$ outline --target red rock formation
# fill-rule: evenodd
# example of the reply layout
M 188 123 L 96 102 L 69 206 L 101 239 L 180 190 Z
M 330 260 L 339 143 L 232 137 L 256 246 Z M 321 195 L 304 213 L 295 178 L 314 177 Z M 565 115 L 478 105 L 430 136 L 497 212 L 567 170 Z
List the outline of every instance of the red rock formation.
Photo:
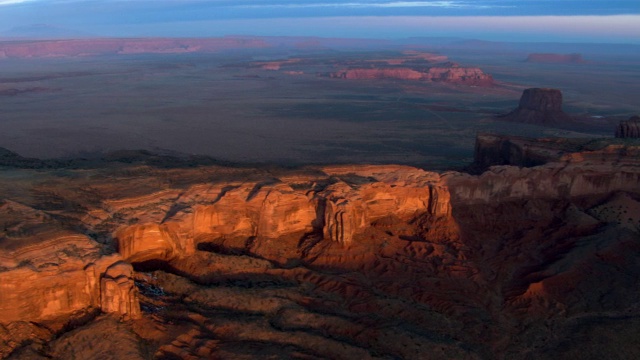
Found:
M 637 115 L 632 117 L 625 121 L 621 121 L 617 128 L 616 127 L 615 137 L 620 138 L 640 138 L 640 116 Z
M 424 73 L 408 68 L 399 68 L 395 67 L 393 68 L 383 68 L 379 69 L 375 68 L 368 69 L 364 68 L 348 69 L 333 73 L 329 76 L 336 78 L 355 80 L 372 79 L 389 79 L 412 80 L 420 80 L 424 79 Z
M 427 78 L 432 81 L 438 81 L 450 83 L 477 86 L 490 86 L 493 84 L 493 80 L 492 76 L 484 73 L 478 68 L 468 68 L 454 66 L 450 67 L 444 67 L 430 68 L 427 75 Z
M 569 123 L 572 121 L 571 117 L 562 111 L 562 93 L 558 89 L 538 88 L 533 88 L 524 90 L 517 108 L 508 114 L 498 117 L 506 121 L 545 125 L 559 125 Z
M 481 135 L 478 158 L 489 163 L 494 155 L 516 163 L 541 158 L 534 167 L 493 166 L 478 176 L 457 172 L 435 173 L 405 166 L 342 166 L 288 170 L 253 170 L 205 166 L 177 169 L 121 164 L 112 168 L 50 171 L 41 168 L 34 183 L 22 183 L 34 171 L 14 169 L 0 175 L 3 197 L 0 210 L 0 355 L 98 356 L 108 344 L 123 357 L 212 358 L 293 358 L 297 357 L 439 359 L 517 358 L 525 353 L 535 359 L 549 357 L 560 349 L 577 358 L 620 350 L 620 343 L 593 341 L 603 336 L 634 338 L 638 310 L 640 209 L 640 147 L 629 145 L 605 145 L 576 152 L 559 141 L 550 141 L 547 153 L 543 141 Z M 99 309 L 129 322 L 121 326 L 111 317 L 70 322 L 75 313 Z M 640 352 L 637 342 L 627 341 L 623 347 L 626 355 Z M 113 336 L 95 338 L 100 329 L 114 332 Z M 71 326 L 44 327 L 55 319 Z M 78 206 L 50 206 L 53 198 L 59 203 Z M 91 346 L 76 342 L 85 338 Z
M 52 320 L 67 317 L 78 311 L 92 308 L 101 309 L 105 312 L 114 312 L 125 317 L 138 317 L 137 302 L 131 276 L 120 276 L 117 281 L 120 286 L 129 288 L 131 292 L 106 297 L 111 291 L 103 286 L 112 265 L 123 260 L 119 255 L 104 256 L 101 250 L 101 246 L 84 235 L 60 229 L 48 214 L 11 201 L 5 201 L 0 207 L 1 218 L 0 223 L 5 230 L 0 237 L 0 308 L 3 322 Z M 114 303 L 126 302 L 131 305 L 125 309 L 114 305 Z M 120 268 L 132 268 L 127 264 L 122 264 Z
M 358 68 L 342 70 L 329 76 L 336 78 L 361 80 L 364 79 L 387 79 L 416 80 L 440 82 L 455 84 L 478 86 L 489 86 L 493 84 L 493 78 L 477 68 L 466 68 L 453 66 L 451 67 L 437 67 L 431 68 L 426 72 L 424 72 L 404 67 L 374 68 Z
M 535 139 L 523 137 L 501 135 L 485 133 L 479 133 L 476 138 L 476 142 L 474 154 L 474 162 L 472 166 L 474 171 L 483 171 L 491 166 L 500 165 L 513 165 L 521 167 L 530 167 L 544 164 L 550 162 L 559 160 L 563 155 L 576 152 L 593 140 L 591 139 L 583 139 L 549 138 Z
M 133 281 L 133 267 L 128 263 L 122 262 L 118 262 L 109 266 L 101 279 L 100 287 L 101 291 L 100 297 L 101 301 L 101 311 L 108 313 L 113 313 L 121 315 L 124 320 L 137 319 L 141 317 L 140 306 L 138 300 L 138 290 Z
M 541 63 L 584 63 L 584 61 L 581 54 L 574 53 L 572 54 L 565 54 L 543 53 L 534 53 L 527 56 L 526 62 Z

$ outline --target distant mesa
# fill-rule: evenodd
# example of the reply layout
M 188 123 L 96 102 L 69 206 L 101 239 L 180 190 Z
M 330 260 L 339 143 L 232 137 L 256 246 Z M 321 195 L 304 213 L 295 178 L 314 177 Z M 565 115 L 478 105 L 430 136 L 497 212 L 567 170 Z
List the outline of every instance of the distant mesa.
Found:
M 557 89 L 540 88 L 525 89 L 520 99 L 519 106 L 511 112 L 505 115 L 499 116 L 500 119 L 513 122 L 544 125 L 560 125 L 572 122 L 572 118 L 562 110 L 562 95 L 561 91 Z
M 454 65 L 452 66 L 432 67 L 425 71 L 421 71 L 406 67 L 357 68 L 344 69 L 329 75 L 334 78 L 338 78 L 355 80 L 370 79 L 388 79 L 411 80 L 417 80 L 476 86 L 489 86 L 493 85 L 493 80 L 492 76 L 485 73 L 480 69 L 473 67 L 467 68 Z
M 576 53 L 568 54 L 542 53 L 532 53 L 527 57 L 526 62 L 539 63 L 569 63 L 574 64 L 585 63 L 585 62 L 581 54 Z
M 620 138 L 640 138 L 640 116 L 636 115 L 629 118 L 631 119 L 621 121 L 616 130 L 615 137 Z
M 340 70 L 329 72 L 320 72 L 319 75 L 337 79 L 358 80 L 380 80 L 384 79 L 413 81 L 438 82 L 459 85 L 488 87 L 494 84 L 493 77 L 476 67 L 465 67 L 450 61 L 445 55 L 410 50 L 406 50 L 391 58 L 357 58 L 345 60 L 337 59 L 332 59 L 325 63 L 308 59 L 292 58 L 282 60 L 262 61 L 251 63 L 251 67 L 264 70 L 277 71 L 292 75 L 301 75 L 300 67 L 301 63 L 307 66 L 324 66 L 329 65 Z

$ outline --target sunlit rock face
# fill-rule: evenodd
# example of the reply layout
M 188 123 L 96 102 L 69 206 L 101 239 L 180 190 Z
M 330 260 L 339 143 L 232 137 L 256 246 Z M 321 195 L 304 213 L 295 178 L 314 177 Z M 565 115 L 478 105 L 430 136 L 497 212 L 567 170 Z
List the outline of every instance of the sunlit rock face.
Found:
M 44 354 L 51 358 L 98 356 L 107 348 L 121 358 L 194 358 L 469 359 L 553 358 L 560 350 L 574 358 L 619 351 L 622 359 L 640 353 L 634 337 L 640 327 L 639 310 L 640 148 L 625 141 L 573 152 L 574 143 L 559 140 L 515 138 L 484 134 L 478 136 L 476 161 L 484 168 L 475 175 L 453 171 L 437 173 L 406 166 L 327 166 L 291 170 L 234 168 L 209 165 L 176 168 L 115 162 L 95 169 L 11 170 L 0 175 L 0 275 L 0 357 Z
M 519 106 L 514 110 L 508 114 L 499 117 L 506 121 L 535 124 L 548 125 L 561 125 L 572 121 L 570 116 L 563 112 L 562 107 L 562 95 L 561 91 L 557 89 L 538 88 L 525 89 L 520 99 Z
M 130 263 L 119 262 L 109 266 L 101 279 L 100 287 L 101 291 L 101 310 L 106 313 L 115 313 L 120 315 L 126 320 L 141 318 L 140 306 L 138 300 L 138 290 L 133 281 L 133 269 Z
M 640 138 L 640 116 L 636 116 L 638 115 L 632 117 L 625 121 L 621 121 L 616 129 L 615 136 L 618 138 Z
M 438 185 L 438 175 L 411 168 L 396 167 L 387 170 L 406 173 L 399 177 L 392 174 L 380 181 L 373 177 L 354 174 L 360 169 L 336 168 L 325 168 L 329 178 L 310 181 L 305 178 L 288 177 L 289 185 L 277 179 L 257 183 L 229 184 L 207 188 L 197 185 L 186 191 L 171 208 L 179 209 L 158 223 L 141 223 L 120 228 L 116 235 L 120 252 L 128 261 L 139 262 L 150 260 L 170 260 L 182 254 L 192 253 L 199 243 L 210 241 L 254 238 L 261 239 L 276 239 L 292 235 L 300 236 L 314 233 L 323 234 L 328 239 L 344 244 L 350 244 L 355 234 L 363 232 L 371 222 L 392 214 L 405 221 L 427 212 L 445 216 L 448 211 L 448 193 L 446 188 Z M 136 208 L 136 204 L 130 203 L 130 208 Z
M 123 259 L 118 255 L 103 256 L 98 245 L 84 235 L 50 231 L 38 233 L 28 237 L 14 238 L 6 241 L 23 243 L 14 245 L 17 249 L 3 251 L 1 256 L 4 261 L 3 270 L 0 274 L 0 307 L 3 322 L 55 320 L 69 316 L 76 312 L 94 308 L 109 313 L 115 313 L 126 318 L 135 318 L 140 316 L 136 294 L 137 290 L 133 284 L 130 264 L 122 263 L 121 267 L 130 270 L 114 277 L 112 266 Z M 114 290 L 113 284 L 127 289 L 126 291 Z M 127 302 L 127 306 L 118 305 Z

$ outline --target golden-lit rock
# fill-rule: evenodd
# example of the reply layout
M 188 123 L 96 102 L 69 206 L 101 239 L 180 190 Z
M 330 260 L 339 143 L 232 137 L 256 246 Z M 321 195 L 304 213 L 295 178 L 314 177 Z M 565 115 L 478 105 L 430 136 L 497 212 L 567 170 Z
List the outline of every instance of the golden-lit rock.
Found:
M 28 357 L 37 354 L 60 358 L 61 354 L 103 354 L 111 343 L 132 357 L 225 358 L 294 358 L 309 354 L 330 358 L 476 359 L 483 358 L 517 358 L 523 352 L 543 358 L 566 346 L 569 338 L 573 353 L 584 355 L 599 336 L 636 333 L 638 310 L 640 207 L 640 149 L 631 142 L 613 139 L 582 142 L 541 139 L 508 139 L 482 135 L 478 159 L 486 169 L 477 175 L 451 171 L 440 174 L 406 166 L 348 165 L 265 171 L 206 166 L 173 169 L 120 166 L 116 183 L 106 170 L 75 170 L 75 177 L 38 171 L 38 185 L 24 185 L 14 173 L 0 174 L 0 187 L 9 195 L 0 204 L 0 356 Z M 118 335 L 102 339 L 95 334 L 103 329 L 113 329 Z M 640 351 L 633 341 L 623 347 L 625 356 Z M 613 351 L 619 347 L 598 343 L 594 348 Z M 502 160 L 519 164 L 490 166 Z M 55 194 L 56 203 L 42 200 Z M 110 316 L 95 316 L 98 309 Z
M 128 261 L 133 262 L 141 262 L 149 260 L 170 260 L 183 250 L 180 245 L 176 235 L 167 224 L 160 224 L 148 223 L 146 224 L 130 226 L 119 230 L 115 237 L 117 240 L 119 253 Z
M 103 312 L 120 314 L 125 320 L 141 318 L 141 313 L 137 295 L 138 291 L 134 283 L 133 276 L 133 269 L 130 263 L 118 262 L 109 266 L 101 279 L 100 288 L 101 308 Z

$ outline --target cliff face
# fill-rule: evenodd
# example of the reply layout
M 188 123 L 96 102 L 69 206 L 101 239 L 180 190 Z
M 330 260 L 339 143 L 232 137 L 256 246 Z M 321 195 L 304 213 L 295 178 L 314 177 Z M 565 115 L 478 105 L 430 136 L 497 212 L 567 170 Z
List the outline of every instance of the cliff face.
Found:
M 327 358 L 377 358 L 367 348 L 384 357 L 449 359 L 514 358 L 527 351 L 540 358 L 564 349 L 577 357 L 598 349 L 612 349 L 592 340 L 607 333 L 635 333 L 636 324 L 627 319 L 638 316 L 640 205 L 640 147 L 628 145 L 606 145 L 589 150 L 571 141 L 515 138 L 484 134 L 478 137 L 476 160 L 489 169 L 477 176 L 457 172 L 435 173 L 405 166 L 342 166 L 289 170 L 262 170 L 208 166 L 192 168 L 157 168 L 142 164 L 110 164 L 111 168 L 37 172 L 16 169 L 0 174 L 0 186 L 5 198 L 0 207 L 0 357 L 27 351 L 53 356 L 62 353 L 77 356 L 88 349 L 72 344 L 75 338 L 95 344 L 128 344 L 109 348 L 127 352 L 127 358 L 145 358 L 135 339 L 142 339 L 156 357 L 259 358 L 266 354 L 284 358 L 310 353 Z M 604 325 L 580 321 L 600 317 L 616 320 L 617 332 Z M 78 327 L 66 333 L 62 324 L 49 330 L 32 324 L 52 322 Z M 118 326 L 108 317 L 94 318 L 97 310 L 131 322 Z M 96 338 L 106 326 L 114 336 Z M 640 350 L 632 341 L 624 349 Z
M 472 172 L 482 172 L 495 165 L 514 165 L 520 167 L 530 167 L 544 164 L 549 162 L 558 161 L 563 155 L 573 153 L 580 152 L 582 148 L 588 147 L 592 139 L 579 139 L 547 138 L 537 139 L 514 136 L 509 136 L 486 133 L 477 134 L 474 155 L 474 162 L 471 167 Z
M 632 116 L 629 120 L 621 121 L 617 128 L 616 127 L 615 137 L 620 138 L 640 138 L 640 116 Z
M 355 235 L 363 233 L 372 222 L 392 214 L 406 222 L 418 215 L 429 212 L 437 216 L 446 216 L 448 211 L 448 190 L 438 184 L 438 175 L 409 168 L 391 167 L 392 174 L 387 174 L 381 179 L 360 175 L 366 169 L 352 168 L 327 168 L 322 170 L 330 177 L 300 184 L 282 182 L 276 179 L 265 182 L 236 184 L 227 184 L 205 188 L 199 185 L 185 191 L 172 206 L 179 210 L 162 220 L 123 227 L 116 232 L 119 251 L 127 261 L 168 260 L 194 253 L 200 243 L 217 243 L 248 251 L 262 241 L 291 236 L 301 237 L 307 234 L 323 235 L 327 239 L 346 245 L 351 244 Z M 139 213 L 152 204 L 145 202 L 137 206 L 131 202 L 124 211 L 130 216 L 138 218 L 149 218 L 148 214 Z M 406 171 L 412 175 L 411 182 L 396 173 Z M 250 245 L 244 241 L 249 238 L 258 240 Z M 156 201 L 165 201 L 164 197 L 158 196 Z
M 3 251 L 0 255 L 5 261 L 3 269 L 0 273 L 0 310 L 2 314 L 2 322 L 55 320 L 67 318 L 80 311 L 99 309 L 107 313 L 114 313 L 126 319 L 140 318 L 140 313 L 136 288 L 133 283 L 131 264 L 121 262 L 123 258 L 119 255 L 103 256 L 98 246 L 89 239 L 78 234 L 50 233 L 39 233 L 27 238 L 2 239 L 6 241 L 33 243 L 29 245 L 18 244 L 15 251 Z

